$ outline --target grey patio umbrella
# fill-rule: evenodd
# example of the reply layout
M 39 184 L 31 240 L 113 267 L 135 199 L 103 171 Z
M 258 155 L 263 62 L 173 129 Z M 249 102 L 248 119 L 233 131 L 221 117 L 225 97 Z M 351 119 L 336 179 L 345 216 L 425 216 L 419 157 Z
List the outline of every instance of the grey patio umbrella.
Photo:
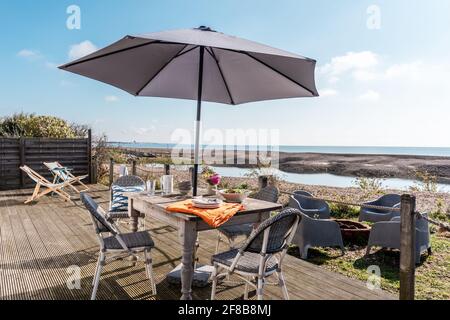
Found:
M 197 120 L 195 144 L 193 192 L 197 194 L 197 176 L 199 164 L 199 151 L 201 108 L 201 101 L 207 101 L 235 105 L 250 102 L 286 98 L 318 96 L 314 78 L 315 60 L 258 43 L 217 32 L 207 27 L 202 26 L 194 29 L 167 31 L 134 36 L 128 36 L 94 53 L 60 67 L 62 69 L 94 79 L 115 86 L 136 96 L 149 96 L 197 100 Z

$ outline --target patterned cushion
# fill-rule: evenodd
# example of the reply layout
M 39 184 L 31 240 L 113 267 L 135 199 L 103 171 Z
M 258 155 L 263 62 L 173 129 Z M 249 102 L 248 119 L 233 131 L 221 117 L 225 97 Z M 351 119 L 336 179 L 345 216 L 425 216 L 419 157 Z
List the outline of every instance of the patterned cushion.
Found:
M 112 185 L 112 198 L 110 210 L 111 212 L 126 211 L 128 210 L 128 197 L 124 196 L 124 193 L 135 192 L 141 192 L 145 190 L 145 186 L 144 185 L 140 186 L 133 186 L 125 187 L 114 185 Z

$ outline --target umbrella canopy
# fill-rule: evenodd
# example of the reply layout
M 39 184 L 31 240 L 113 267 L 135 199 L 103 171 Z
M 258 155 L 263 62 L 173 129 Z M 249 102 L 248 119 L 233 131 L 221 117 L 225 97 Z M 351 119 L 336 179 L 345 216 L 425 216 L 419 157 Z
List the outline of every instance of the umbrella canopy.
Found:
M 215 102 L 234 105 L 250 102 L 286 98 L 318 96 L 314 78 L 315 60 L 251 41 L 223 34 L 202 26 L 201 28 L 160 32 L 134 36 L 127 36 L 109 46 L 87 56 L 64 65 L 59 68 L 109 84 L 124 90 L 135 96 L 149 96 L 197 100 L 197 124 L 194 178 L 194 194 L 196 194 L 197 179 L 196 178 L 199 160 L 199 125 L 201 110 L 201 101 Z

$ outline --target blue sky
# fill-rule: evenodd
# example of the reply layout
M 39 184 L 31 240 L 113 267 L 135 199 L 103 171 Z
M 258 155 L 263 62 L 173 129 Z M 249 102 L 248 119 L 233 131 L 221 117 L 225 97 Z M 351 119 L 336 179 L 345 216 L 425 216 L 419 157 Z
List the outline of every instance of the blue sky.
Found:
M 280 129 L 280 144 L 299 145 L 393 146 L 450 146 L 450 83 L 447 76 L 450 70 L 449 14 L 450 2 L 442 0 L 378 0 L 364 1 L 292 0 L 288 1 L 238 0 L 146 1 L 140 0 L 118 1 L 34 1 L 0 1 L 0 25 L 2 32 L 2 48 L 0 52 L 0 116 L 22 111 L 60 116 L 70 121 L 90 124 L 97 134 L 105 132 L 111 140 L 169 142 L 174 128 L 194 129 L 195 102 L 154 98 L 136 98 L 110 86 L 59 70 L 55 67 L 79 55 L 107 45 L 126 35 L 207 25 L 219 31 L 260 42 L 318 60 L 316 76 L 320 97 L 253 103 L 235 107 L 205 102 L 202 128 L 235 129 L 259 128 Z M 81 30 L 70 30 L 66 27 L 67 9 L 72 4 L 81 8 Z M 367 21 L 373 17 L 372 5 L 380 12 L 379 29 L 368 28 Z

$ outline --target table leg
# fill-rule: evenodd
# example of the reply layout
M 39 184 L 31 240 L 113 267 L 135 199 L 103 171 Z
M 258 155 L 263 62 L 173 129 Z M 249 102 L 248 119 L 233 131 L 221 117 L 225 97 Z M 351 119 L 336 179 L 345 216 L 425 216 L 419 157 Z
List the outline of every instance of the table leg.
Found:
M 128 213 L 130 220 L 130 231 L 133 232 L 137 232 L 138 230 L 138 226 L 139 212 L 134 209 L 133 204 L 133 199 L 129 199 L 128 204 Z
M 181 281 L 182 288 L 181 293 L 182 293 L 181 300 L 192 300 L 192 282 L 194 271 L 194 258 L 197 235 L 196 223 L 189 221 L 182 221 L 179 230 L 180 241 L 182 246 L 182 258 Z
M 139 212 L 133 208 L 133 199 L 129 198 L 128 203 L 128 214 L 130 221 L 130 231 L 133 232 L 138 232 L 138 228 Z M 130 257 L 131 265 L 135 266 L 137 261 L 137 257 L 133 255 Z

